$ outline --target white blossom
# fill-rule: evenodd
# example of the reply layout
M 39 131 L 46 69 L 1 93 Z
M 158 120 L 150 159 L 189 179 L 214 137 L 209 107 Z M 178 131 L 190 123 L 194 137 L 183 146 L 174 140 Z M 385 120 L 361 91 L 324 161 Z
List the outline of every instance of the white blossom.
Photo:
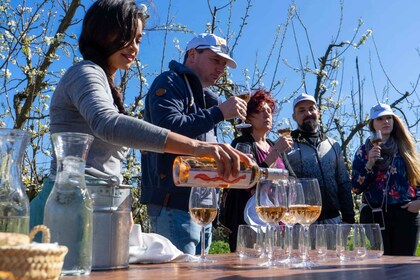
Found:
M 10 79 L 10 78 L 12 74 L 9 69 L 2 69 L 3 75 L 6 79 Z
M 332 88 L 336 87 L 339 83 L 339 81 L 338 80 L 335 80 L 331 81 L 330 85 Z
M 54 38 L 52 37 L 46 36 L 45 35 L 44 40 L 47 45 L 51 45 L 54 41 Z
M 13 27 L 16 26 L 16 22 L 13 20 L 11 20 L 7 22 L 7 24 L 9 27 Z
M 340 65 L 340 60 L 336 59 L 333 59 L 332 63 L 332 67 L 335 69 L 339 67 Z

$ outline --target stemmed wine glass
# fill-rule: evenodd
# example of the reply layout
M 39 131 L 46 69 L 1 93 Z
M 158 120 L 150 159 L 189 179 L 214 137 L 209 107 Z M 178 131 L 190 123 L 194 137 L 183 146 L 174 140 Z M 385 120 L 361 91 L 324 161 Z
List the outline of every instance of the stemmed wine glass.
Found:
M 259 265 L 264 266 L 273 266 L 277 264 L 274 260 L 274 229 L 275 225 L 279 223 L 283 216 L 286 211 L 287 203 L 286 192 L 283 184 L 281 184 L 279 180 L 265 180 L 263 179 L 258 182 L 256 189 L 256 211 L 260 219 L 267 224 L 267 229 L 266 233 L 268 249 L 268 261 Z
M 293 129 L 292 123 L 289 118 L 282 118 L 279 123 L 279 127 L 277 131 L 279 135 L 284 136 L 290 136 Z M 299 150 L 299 148 L 294 148 L 293 145 L 287 153 L 287 155 L 291 155 L 292 154 Z
M 289 205 L 290 197 L 289 199 L 290 191 L 290 185 L 296 183 L 294 179 L 291 179 L 287 180 L 283 180 L 282 183 L 284 184 L 287 197 L 287 210 L 285 214 L 283 216 L 281 220 L 282 223 L 285 224 L 287 231 L 286 235 L 288 240 L 287 239 L 288 254 L 287 258 L 280 262 L 286 265 L 289 265 L 297 263 L 297 259 L 292 256 L 293 250 L 293 228 L 296 223 L 296 220 L 294 216 L 290 213 L 289 209 Z
M 297 223 L 300 223 L 303 227 L 303 240 L 299 239 L 299 248 L 303 248 L 302 257 L 302 262 L 294 265 L 294 267 L 309 268 L 317 265 L 309 260 L 309 248 L 310 244 L 309 235 L 309 226 L 317 220 L 321 212 L 322 206 L 322 201 L 321 194 L 317 178 L 300 178 L 302 179 L 297 179 L 295 184 L 290 184 L 289 189 L 289 213 L 295 217 Z
M 192 187 L 189 200 L 189 213 L 193 221 L 201 226 L 201 257 L 196 261 L 202 263 L 215 262 L 207 258 L 205 254 L 205 226 L 211 223 L 216 218 L 217 214 L 217 197 L 215 188 L 207 187 Z
M 380 146 L 382 143 L 382 135 L 381 130 L 372 131 L 371 132 L 371 139 L 370 139 L 372 144 L 376 146 Z M 378 157 L 377 160 L 383 160 L 383 158 L 382 157 Z
M 251 97 L 251 93 L 249 90 L 248 92 L 241 90 L 239 85 L 234 85 L 233 94 L 237 97 L 243 100 L 247 103 L 250 101 Z M 235 118 L 235 127 L 238 128 L 238 129 L 251 127 L 251 124 L 245 122 L 245 120 L 242 120 L 237 118 L 236 120 Z

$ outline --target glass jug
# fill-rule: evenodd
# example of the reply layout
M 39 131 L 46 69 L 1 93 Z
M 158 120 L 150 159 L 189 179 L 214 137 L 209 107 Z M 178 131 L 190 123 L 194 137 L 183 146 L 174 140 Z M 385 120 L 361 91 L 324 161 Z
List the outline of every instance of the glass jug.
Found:
M 21 169 L 24 152 L 30 137 L 29 133 L 21 130 L 13 129 L 0 128 L 0 150 L 1 154 L 0 161 L 0 232 L 13 232 L 27 234 L 29 233 L 29 201 L 22 183 Z
M 93 136 L 87 134 L 66 132 L 64 133 L 55 133 L 51 136 L 57 161 L 57 170 L 56 179 L 52 190 L 46 202 L 44 216 L 44 224 L 50 229 L 51 235 L 51 241 L 68 247 L 68 252 L 65 258 L 62 270 L 62 275 L 87 275 L 91 273 L 92 259 L 92 238 L 93 234 L 92 225 L 92 218 L 93 212 L 91 198 L 86 187 L 84 170 L 85 172 L 86 158 L 90 145 L 93 140 Z

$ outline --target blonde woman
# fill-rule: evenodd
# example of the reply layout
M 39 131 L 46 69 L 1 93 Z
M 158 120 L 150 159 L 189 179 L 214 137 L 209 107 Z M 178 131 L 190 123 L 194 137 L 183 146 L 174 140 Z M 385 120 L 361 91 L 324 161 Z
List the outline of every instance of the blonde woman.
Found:
M 399 117 L 395 115 L 390 106 L 380 103 L 371 108 L 370 115 L 369 130 L 382 132 L 382 145 L 373 145 L 370 138 L 358 150 L 353 160 L 352 182 L 353 192 L 357 194 L 362 193 L 362 205 L 360 213 L 360 223 L 379 223 L 383 229 L 382 233 L 385 255 L 415 255 L 416 249 L 418 243 L 419 223 L 420 218 L 417 205 L 419 197 L 418 188 L 415 187 L 420 185 L 420 159 L 413 139 Z

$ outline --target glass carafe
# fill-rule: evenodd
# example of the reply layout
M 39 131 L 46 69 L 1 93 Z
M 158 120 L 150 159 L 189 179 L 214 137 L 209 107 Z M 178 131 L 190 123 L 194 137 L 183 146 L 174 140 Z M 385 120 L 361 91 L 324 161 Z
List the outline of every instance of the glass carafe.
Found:
M 14 232 L 28 234 L 29 230 L 29 201 L 22 183 L 21 169 L 24 152 L 30 137 L 29 133 L 21 130 L 13 129 L 0 128 L 0 150 L 1 154 L 0 161 L 0 232 Z
M 46 202 L 44 216 L 44 224 L 50 229 L 51 235 L 51 241 L 68 247 L 68 252 L 65 258 L 62 270 L 62 275 L 87 275 L 90 273 L 92 264 L 92 238 L 93 234 L 92 225 L 92 218 L 93 212 L 91 198 L 86 187 L 85 178 L 84 174 L 87 154 L 93 137 L 87 134 L 66 132 L 64 133 L 56 133 L 51 136 L 54 146 L 55 155 L 57 160 L 57 170 L 56 179 L 52 190 Z

